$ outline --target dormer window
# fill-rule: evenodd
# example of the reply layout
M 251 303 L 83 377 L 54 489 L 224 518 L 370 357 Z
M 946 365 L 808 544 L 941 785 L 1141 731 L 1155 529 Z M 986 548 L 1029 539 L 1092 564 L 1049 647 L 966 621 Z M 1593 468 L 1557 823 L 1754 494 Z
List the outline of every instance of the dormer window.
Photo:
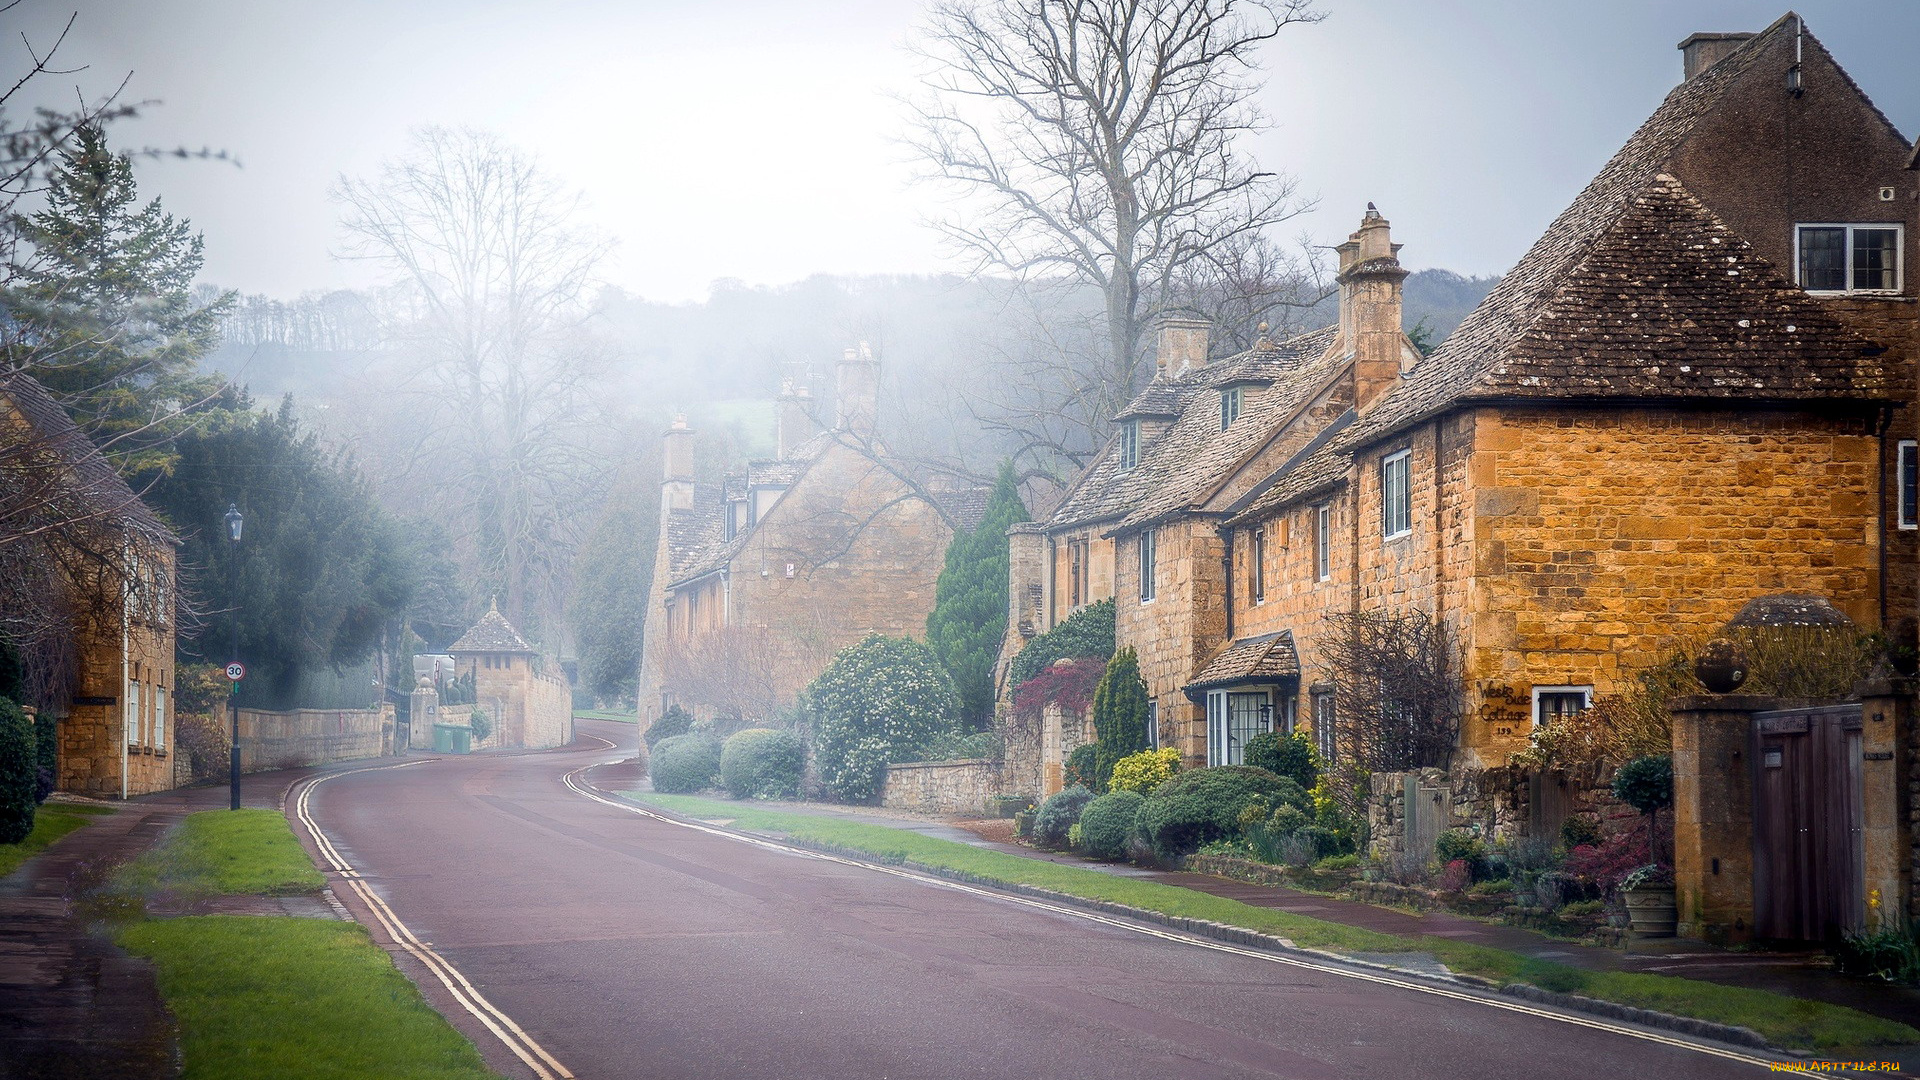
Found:
M 1241 413 L 1243 401 L 1243 387 L 1233 386 L 1220 391 L 1221 430 L 1226 430 Z
M 1896 223 L 1876 224 L 1802 224 L 1796 228 L 1796 259 L 1800 286 L 1811 293 L 1863 292 L 1898 292 L 1902 287 L 1903 228 Z
M 1120 432 L 1120 467 L 1122 471 L 1128 471 L 1137 467 L 1139 463 L 1140 439 L 1140 423 L 1136 420 L 1129 420 L 1122 424 Z

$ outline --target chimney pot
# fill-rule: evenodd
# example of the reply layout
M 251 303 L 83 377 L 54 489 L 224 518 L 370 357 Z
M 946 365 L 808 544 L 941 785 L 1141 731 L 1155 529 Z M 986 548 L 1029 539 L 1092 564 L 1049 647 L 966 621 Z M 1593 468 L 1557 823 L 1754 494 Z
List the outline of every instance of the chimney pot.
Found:
M 1402 326 L 1402 283 L 1407 274 L 1396 259 L 1400 245 L 1392 242 L 1389 222 L 1370 203 L 1358 230 L 1335 249 L 1339 252 L 1340 324 L 1341 348 L 1352 357 L 1355 408 L 1363 412 L 1399 380 L 1405 347 Z
M 1704 32 L 1690 35 L 1676 47 L 1683 53 L 1683 81 L 1689 81 L 1736 50 L 1748 40 L 1757 35 L 1749 32 L 1728 32 L 1722 33 Z

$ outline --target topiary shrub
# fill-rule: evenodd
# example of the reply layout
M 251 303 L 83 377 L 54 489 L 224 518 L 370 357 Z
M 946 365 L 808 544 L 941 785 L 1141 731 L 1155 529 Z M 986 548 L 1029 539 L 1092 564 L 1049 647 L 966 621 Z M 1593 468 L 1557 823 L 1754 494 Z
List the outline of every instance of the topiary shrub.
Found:
M 1113 599 L 1105 599 L 1082 608 L 1056 627 L 1032 639 L 1009 665 L 1009 684 L 1018 687 L 1061 659 L 1095 658 L 1104 661 L 1115 652 L 1114 607 Z
M 689 794 L 711 786 L 715 780 L 720 766 L 722 747 L 718 741 L 703 735 L 686 734 L 663 739 L 651 752 L 650 765 L 654 790 L 665 793 Z
M 694 723 L 694 717 L 680 706 L 674 705 L 669 707 L 644 732 L 643 739 L 650 750 L 664 739 L 689 734 Z
M 1287 735 L 1270 731 L 1257 735 L 1246 743 L 1243 756 L 1247 765 L 1262 768 L 1292 780 L 1305 790 L 1310 790 L 1316 786 L 1320 775 L 1318 757 L 1310 739 L 1302 732 Z
M 1671 758 L 1666 755 L 1646 755 L 1629 761 L 1616 772 L 1611 785 L 1613 795 L 1646 816 L 1648 825 L 1646 859 L 1648 863 L 1659 863 L 1660 846 L 1658 838 L 1658 812 L 1673 803 L 1673 776 Z
M 1059 847 L 1066 844 L 1070 827 L 1078 822 L 1084 808 L 1095 797 L 1089 789 L 1075 784 L 1048 798 L 1041 806 L 1035 818 L 1033 832 L 1035 842 L 1046 846 Z
M 473 742 L 477 744 L 487 739 L 494 731 L 492 720 L 485 710 L 476 707 L 471 710 L 469 721 Z
M 719 762 L 720 785 L 735 799 L 759 798 L 788 799 L 798 796 L 805 760 L 805 748 L 800 739 L 790 731 L 761 728 L 742 730 L 725 741 Z
M 1171 746 L 1156 750 L 1151 750 L 1124 757 L 1115 763 L 1109 785 L 1111 791 L 1129 791 L 1145 796 L 1173 777 L 1179 770 L 1181 762 L 1179 751 Z
M 1151 742 L 1147 728 L 1149 709 L 1147 688 L 1140 675 L 1137 655 L 1132 646 L 1119 649 L 1108 663 L 1094 696 L 1092 719 L 1096 733 L 1095 792 L 1106 791 L 1115 763 L 1120 759 L 1148 749 Z
M 19 706 L 11 699 L 0 697 L 0 843 L 12 844 L 24 841 L 33 830 L 36 808 L 35 790 L 38 767 L 33 723 Z
M 1087 855 L 1106 860 L 1121 860 L 1126 858 L 1139 809 L 1146 798 L 1134 790 L 1116 790 L 1089 801 L 1082 811 L 1079 822 L 1082 849 Z
M 884 783 L 886 767 L 890 762 L 915 760 L 936 736 L 954 729 L 960 705 L 950 675 L 929 647 L 915 640 L 872 635 L 840 652 L 804 692 L 804 708 L 812 718 L 816 761 L 821 783 L 840 800 L 863 803 L 877 797 Z
M 1070 753 L 1064 765 L 1064 779 L 1067 786 L 1081 786 L 1093 791 L 1098 783 L 1097 769 L 1098 749 L 1096 744 L 1088 743 L 1080 746 Z
M 1221 766 L 1190 771 L 1175 776 L 1145 800 L 1138 818 L 1141 833 L 1160 860 L 1172 863 L 1208 843 L 1238 835 L 1240 814 L 1253 799 L 1264 797 L 1271 803 L 1283 801 L 1282 794 L 1297 786 L 1266 770 L 1248 766 Z

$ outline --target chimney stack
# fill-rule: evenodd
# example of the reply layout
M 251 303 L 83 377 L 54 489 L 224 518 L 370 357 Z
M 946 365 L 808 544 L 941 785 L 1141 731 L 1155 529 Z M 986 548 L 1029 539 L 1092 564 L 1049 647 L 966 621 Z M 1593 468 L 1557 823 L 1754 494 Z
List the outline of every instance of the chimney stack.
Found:
M 676 414 L 669 429 L 663 434 L 663 506 L 669 509 L 689 509 L 693 506 L 694 484 L 693 446 L 694 432 L 687 424 L 685 414 Z
M 862 342 L 855 348 L 847 349 L 836 370 L 836 427 L 862 438 L 872 438 L 876 429 L 880 363 L 873 356 L 867 342 Z
M 814 403 L 807 387 L 795 385 L 792 379 L 784 379 L 778 402 L 777 430 L 778 456 L 782 459 L 789 459 L 798 447 L 818 432 L 813 413 Z
M 1165 315 L 1156 321 L 1156 377 L 1177 377 L 1187 371 L 1206 366 L 1210 344 L 1210 323 L 1203 319 L 1181 316 Z
M 1728 33 L 1694 33 L 1677 45 L 1683 54 L 1683 82 L 1689 81 L 1737 49 L 1745 42 L 1757 35 L 1747 32 L 1732 32 Z
M 1336 248 L 1339 257 L 1340 329 L 1342 347 L 1353 359 L 1355 409 L 1362 412 L 1399 380 L 1406 351 L 1402 329 L 1402 283 L 1407 274 L 1396 258 L 1401 245 L 1392 243 L 1389 223 L 1370 202 L 1360 228 Z

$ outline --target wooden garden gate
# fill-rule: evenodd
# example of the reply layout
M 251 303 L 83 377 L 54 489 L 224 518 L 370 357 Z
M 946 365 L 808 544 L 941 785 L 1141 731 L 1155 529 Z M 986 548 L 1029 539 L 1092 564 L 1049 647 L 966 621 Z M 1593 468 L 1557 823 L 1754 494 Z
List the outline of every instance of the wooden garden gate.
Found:
M 1820 942 L 1861 927 L 1864 917 L 1861 752 L 1861 708 L 1858 704 L 1757 713 L 1753 720 L 1754 829 L 1753 833 L 1755 932 L 1761 938 Z

